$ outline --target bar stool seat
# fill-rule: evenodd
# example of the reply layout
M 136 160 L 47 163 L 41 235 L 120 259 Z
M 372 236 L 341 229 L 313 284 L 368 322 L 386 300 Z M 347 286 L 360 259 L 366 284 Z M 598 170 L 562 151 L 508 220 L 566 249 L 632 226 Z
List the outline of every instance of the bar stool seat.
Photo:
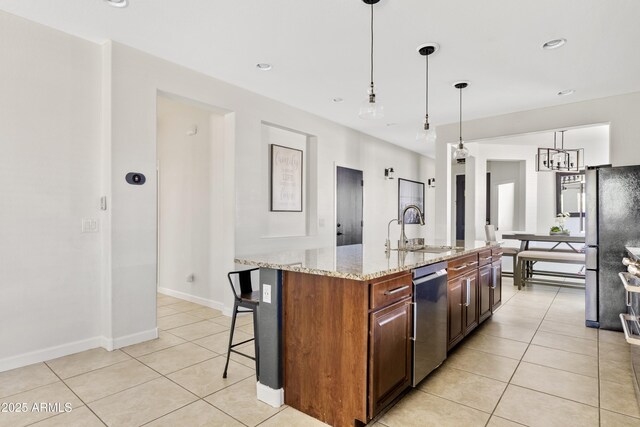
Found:
M 259 268 L 229 272 L 228 278 L 234 297 L 234 306 L 231 325 L 227 355 L 223 378 L 227 378 L 227 374 L 230 357 L 231 352 L 256 361 L 256 377 L 259 381 L 259 349 L 257 312 L 259 306 L 260 292 L 253 290 L 251 274 L 254 271 L 259 270 Z M 233 344 L 233 340 L 237 315 L 239 313 L 252 313 L 254 330 L 254 338 Z M 255 358 L 234 348 L 245 344 L 254 340 Z M 234 277 L 238 281 L 240 292 L 238 292 L 234 283 Z

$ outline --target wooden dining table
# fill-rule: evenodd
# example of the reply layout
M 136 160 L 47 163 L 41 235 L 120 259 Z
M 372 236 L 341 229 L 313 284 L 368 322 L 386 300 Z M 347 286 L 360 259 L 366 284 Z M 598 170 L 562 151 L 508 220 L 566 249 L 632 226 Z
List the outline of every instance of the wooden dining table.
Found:
M 530 250 L 530 242 L 537 242 L 556 243 L 552 248 L 545 249 L 551 251 L 556 250 L 563 245 L 565 245 L 575 252 L 580 252 L 580 248 L 576 245 L 585 243 L 585 235 L 575 235 L 575 236 L 560 234 L 555 235 L 523 233 L 512 232 L 503 234 L 501 240 L 520 240 L 520 251 Z

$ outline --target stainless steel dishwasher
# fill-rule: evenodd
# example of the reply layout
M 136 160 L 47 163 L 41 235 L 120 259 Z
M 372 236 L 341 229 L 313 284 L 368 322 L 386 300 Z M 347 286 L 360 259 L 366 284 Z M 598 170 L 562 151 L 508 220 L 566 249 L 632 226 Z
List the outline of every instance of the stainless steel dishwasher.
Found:
M 448 309 L 447 294 L 447 262 L 416 268 L 413 273 L 413 319 L 412 354 L 412 387 L 416 386 L 431 372 L 435 369 L 446 359 L 447 349 L 447 313 Z

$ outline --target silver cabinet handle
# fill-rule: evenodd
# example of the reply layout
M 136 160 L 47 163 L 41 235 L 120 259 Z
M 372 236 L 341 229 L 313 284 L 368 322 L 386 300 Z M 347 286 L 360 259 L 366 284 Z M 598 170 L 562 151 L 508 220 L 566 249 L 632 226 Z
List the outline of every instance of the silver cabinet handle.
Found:
M 393 290 L 389 290 L 384 292 L 384 295 L 392 295 L 405 290 L 409 288 L 410 287 L 409 285 L 405 285 L 394 289 Z
M 465 264 L 459 267 L 454 268 L 451 270 L 457 271 L 461 270 L 467 267 L 469 265 Z
M 468 266 L 472 266 L 478 264 L 478 262 L 476 261 L 474 261 L 466 265 Z
M 492 289 L 496 289 L 497 287 L 497 273 L 498 267 L 492 267 Z
M 486 257 L 483 259 L 488 260 L 492 259 L 492 256 L 490 256 Z
M 499 257 L 503 255 L 503 252 L 499 252 L 501 253 L 497 253 L 492 256 L 494 256 Z
M 470 297 L 471 287 L 471 279 L 469 278 L 466 279 L 467 285 L 467 290 L 466 294 L 467 300 L 465 306 L 469 307 L 471 300 L 471 295 Z

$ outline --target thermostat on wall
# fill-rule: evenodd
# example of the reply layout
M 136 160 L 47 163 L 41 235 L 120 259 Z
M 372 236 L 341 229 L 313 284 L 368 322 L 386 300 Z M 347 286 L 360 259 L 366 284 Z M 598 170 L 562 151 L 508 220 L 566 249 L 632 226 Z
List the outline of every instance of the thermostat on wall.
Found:
M 146 182 L 146 178 L 143 174 L 134 172 L 129 172 L 131 173 L 127 173 L 126 178 L 127 183 L 134 185 L 142 185 Z

